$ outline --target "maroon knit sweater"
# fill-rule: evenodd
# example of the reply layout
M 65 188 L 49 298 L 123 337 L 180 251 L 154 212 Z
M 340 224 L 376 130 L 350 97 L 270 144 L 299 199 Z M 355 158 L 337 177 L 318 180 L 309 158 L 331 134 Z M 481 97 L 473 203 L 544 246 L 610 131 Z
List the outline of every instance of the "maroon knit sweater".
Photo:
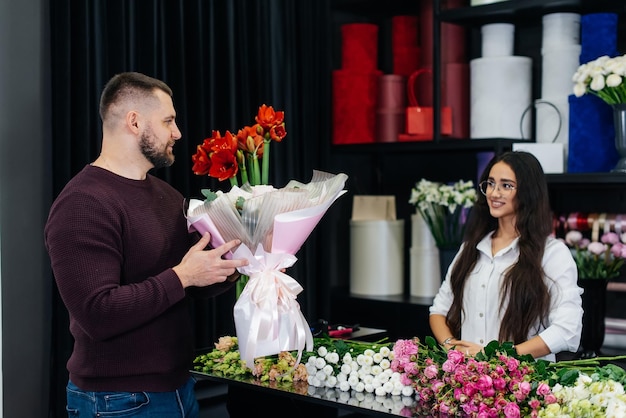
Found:
M 193 236 L 188 233 L 183 211 L 183 196 L 164 181 L 150 175 L 144 180 L 131 180 L 97 167 L 88 165 L 69 182 L 53 204 L 45 228 L 45 241 L 58 289 L 69 313 L 71 333 L 75 341 L 73 351 L 67 365 L 72 382 L 83 390 L 104 391 L 171 391 L 178 387 L 188 378 L 193 356 L 193 344 L 191 319 L 186 293 L 172 267 L 178 264 L 192 243 Z M 208 296 L 219 294 L 231 286 L 227 283 L 207 287 Z

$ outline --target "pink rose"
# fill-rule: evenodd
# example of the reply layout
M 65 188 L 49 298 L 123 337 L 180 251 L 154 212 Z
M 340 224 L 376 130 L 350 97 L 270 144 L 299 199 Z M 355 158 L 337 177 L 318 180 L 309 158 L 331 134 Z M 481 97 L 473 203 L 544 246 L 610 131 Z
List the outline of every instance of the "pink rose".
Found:
M 539 384 L 537 388 L 537 394 L 544 396 L 551 393 L 551 390 L 549 385 L 544 382 L 543 382 Z

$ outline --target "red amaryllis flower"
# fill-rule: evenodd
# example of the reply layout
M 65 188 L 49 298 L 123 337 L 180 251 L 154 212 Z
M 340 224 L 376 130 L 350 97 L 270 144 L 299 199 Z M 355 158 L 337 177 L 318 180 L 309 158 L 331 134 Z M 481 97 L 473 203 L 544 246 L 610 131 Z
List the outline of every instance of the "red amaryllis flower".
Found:
M 232 135 L 230 131 L 226 131 L 223 137 L 220 135 L 219 131 L 213 131 L 212 138 L 210 138 L 210 147 L 211 151 L 216 152 L 222 150 L 227 151 L 234 155 L 236 153 L 238 144 L 237 143 L 237 137 Z
M 211 154 L 211 160 L 212 164 L 209 172 L 209 176 L 220 179 L 220 181 L 227 180 L 236 176 L 238 172 L 238 166 L 235 154 L 231 153 L 230 150 L 220 150 Z
M 281 124 L 270 129 L 269 134 L 271 139 L 277 142 L 281 142 L 284 137 L 286 136 L 286 132 L 284 124 Z
M 248 183 L 252 186 L 269 184 L 270 145 L 272 141 L 281 142 L 286 135 L 283 111 L 275 111 L 273 107 L 263 104 L 255 117 L 256 124 L 240 129 L 236 135 L 227 130 L 222 138 L 220 131 L 212 131 L 212 136 L 205 139 L 192 158 L 193 164 L 193 172 L 198 175 L 208 175 L 221 181 L 229 180 L 232 186 Z
M 258 114 L 255 119 L 263 131 L 258 133 L 263 136 L 267 140 L 273 140 L 279 142 L 281 142 L 286 135 L 284 120 L 284 111 L 274 111 L 273 107 L 271 106 L 262 105 L 259 109 Z
M 270 130 L 273 127 L 283 124 L 284 120 L 284 111 L 274 111 L 273 106 L 266 106 L 264 103 L 259 109 L 258 113 L 255 119 L 257 123 L 261 125 L 266 132 Z
M 209 139 L 205 139 L 202 145 L 197 145 L 197 152 L 192 157 L 193 166 L 192 169 L 193 173 L 197 175 L 208 175 L 211 167 L 211 161 L 209 153 L 204 145 L 208 143 Z

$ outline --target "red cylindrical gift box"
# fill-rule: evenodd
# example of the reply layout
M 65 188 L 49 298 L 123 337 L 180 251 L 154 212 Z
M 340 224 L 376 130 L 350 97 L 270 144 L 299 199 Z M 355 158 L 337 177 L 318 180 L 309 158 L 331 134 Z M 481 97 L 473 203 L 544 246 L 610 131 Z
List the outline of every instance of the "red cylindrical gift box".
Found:
M 433 60 L 433 24 L 434 26 L 433 18 L 433 4 L 432 0 L 420 0 L 420 10 L 419 14 L 420 18 L 419 25 L 419 30 L 420 34 L 419 41 L 419 45 L 421 49 L 421 65 L 425 67 L 432 66 Z
M 378 109 L 376 112 L 376 142 L 397 142 L 399 134 L 404 133 L 405 123 L 405 109 Z
M 370 143 L 375 141 L 376 119 L 375 115 L 378 89 L 378 79 L 382 73 L 381 71 L 366 72 L 341 69 L 333 71 L 333 92 L 333 136 L 332 140 L 334 144 Z
M 444 66 L 443 80 L 442 101 L 443 106 L 449 106 L 452 110 L 452 131 L 451 136 L 455 138 L 469 138 L 470 134 L 470 130 L 469 126 L 470 122 L 470 86 L 469 65 L 466 63 L 446 63 Z
M 378 85 L 378 92 L 376 116 L 376 135 L 375 140 L 378 142 L 397 142 L 399 134 L 403 132 L 405 123 L 405 111 L 407 102 L 406 85 L 406 77 L 393 74 L 379 76 Z
M 393 73 L 407 77 L 421 67 L 421 49 L 416 46 L 408 47 L 410 46 L 399 46 L 393 45 Z
M 406 78 L 402 76 L 393 74 L 387 74 L 385 75 L 381 75 L 378 80 L 378 89 L 377 108 L 383 110 L 393 109 L 395 110 L 399 109 L 403 111 L 406 106 L 407 102 Z
M 418 46 L 418 16 L 392 16 L 392 46 L 409 46 L 411 47 Z
M 375 71 L 378 67 L 378 26 L 374 24 L 364 23 L 352 23 L 350 24 L 345 24 L 341 26 L 342 38 L 342 68 L 349 70 L 356 70 L 363 72 Z

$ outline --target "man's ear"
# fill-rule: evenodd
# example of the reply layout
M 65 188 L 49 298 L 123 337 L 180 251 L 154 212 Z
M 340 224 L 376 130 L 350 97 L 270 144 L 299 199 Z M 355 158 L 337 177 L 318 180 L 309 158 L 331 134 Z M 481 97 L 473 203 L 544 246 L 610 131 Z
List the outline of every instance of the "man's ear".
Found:
M 128 127 L 133 133 L 138 134 L 139 132 L 139 113 L 135 111 L 129 111 L 126 116 L 126 122 Z

